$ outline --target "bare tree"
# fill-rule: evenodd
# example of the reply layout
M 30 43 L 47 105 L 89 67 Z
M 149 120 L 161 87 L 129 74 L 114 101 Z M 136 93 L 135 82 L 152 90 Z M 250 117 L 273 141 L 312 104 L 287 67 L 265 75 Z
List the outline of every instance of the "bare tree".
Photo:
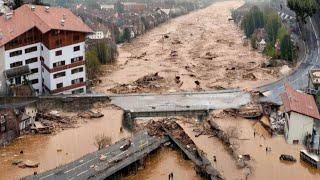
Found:
M 105 146 L 106 148 L 106 146 L 111 144 L 111 137 L 107 137 L 106 135 L 102 133 L 103 134 L 100 134 L 96 136 L 95 135 L 95 140 L 94 144 L 98 149 L 99 150 L 103 149 Z

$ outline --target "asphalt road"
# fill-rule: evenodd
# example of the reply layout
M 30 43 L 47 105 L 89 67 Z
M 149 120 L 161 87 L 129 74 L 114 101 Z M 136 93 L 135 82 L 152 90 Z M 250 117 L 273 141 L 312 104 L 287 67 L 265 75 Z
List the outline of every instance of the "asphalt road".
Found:
M 49 171 L 36 175 L 28 176 L 23 179 L 32 180 L 36 179 L 39 180 L 61 180 L 84 179 L 88 179 L 92 178 L 97 179 L 103 179 L 111 175 L 130 164 L 138 160 L 142 157 L 160 146 L 161 140 L 155 138 L 150 136 L 144 131 L 135 134 L 131 139 L 132 145 L 126 150 L 121 152 L 120 147 L 127 142 L 124 140 L 118 142 L 105 149 L 88 154 L 81 158 L 75 161 L 65 165 Z M 107 156 L 105 160 L 100 160 L 101 155 Z
M 308 22 L 302 30 L 303 34 L 305 34 L 305 43 L 307 51 L 304 59 L 303 59 L 301 64 L 292 74 L 277 81 L 266 85 L 256 88 L 266 96 L 261 99 L 261 101 L 270 101 L 278 104 L 282 104 L 281 100 L 279 95 L 284 92 L 284 84 L 287 83 L 291 85 L 295 89 L 303 90 L 307 88 L 308 82 L 308 76 L 309 70 L 320 67 L 320 63 L 319 57 L 320 53 L 319 44 L 319 33 L 318 24 L 320 21 L 318 14 L 311 19 L 309 17 Z M 275 7 L 278 11 L 292 16 L 294 13 L 287 8 L 288 7 L 283 6 L 284 8 L 280 11 L 280 3 L 273 5 L 274 9 Z M 282 0 L 282 4 L 286 4 L 283 2 Z

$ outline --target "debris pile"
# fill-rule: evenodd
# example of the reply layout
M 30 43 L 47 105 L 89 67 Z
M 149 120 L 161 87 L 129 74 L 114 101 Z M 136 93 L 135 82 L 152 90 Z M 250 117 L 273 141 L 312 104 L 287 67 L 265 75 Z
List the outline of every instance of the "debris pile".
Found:
M 86 111 L 84 112 L 82 112 L 78 113 L 78 117 L 89 119 L 96 118 L 100 118 L 104 116 L 104 114 L 100 112 Z
M 174 50 L 172 50 L 170 54 L 171 57 L 177 57 L 178 56 L 178 52 Z
M 38 167 L 40 163 L 38 162 L 33 161 L 29 160 L 24 160 L 26 161 L 20 160 L 14 160 L 13 162 L 12 160 L 12 165 L 19 166 L 17 167 L 24 168 L 36 168 Z
M 203 58 L 206 59 L 211 60 L 216 58 L 219 56 L 216 54 L 212 54 L 211 52 L 207 52 Z
M 243 79 L 248 80 L 253 80 L 251 81 L 257 80 L 257 77 L 252 73 L 246 73 L 248 74 L 244 74 L 243 77 L 242 75 Z
M 225 145 L 226 149 L 236 161 L 239 168 L 245 168 L 249 170 L 249 172 L 251 172 L 251 168 L 247 161 L 248 161 L 251 159 L 249 154 L 244 155 L 238 154 L 237 149 L 237 144 L 231 140 L 238 138 L 237 136 L 236 129 L 230 129 L 230 131 L 223 131 L 217 123 L 211 119 L 207 121 L 204 123 L 207 123 L 210 127 L 211 132 L 211 136 L 217 137 L 221 142 Z
M 228 109 L 224 110 L 224 112 L 233 116 L 239 116 L 245 118 L 257 118 L 261 116 L 262 116 L 263 112 L 261 105 L 257 104 L 249 104 L 247 105 L 242 107 L 238 109 Z
M 47 132 L 47 131 L 44 133 L 52 133 L 53 130 L 69 128 L 75 128 L 76 120 L 74 120 L 71 118 L 65 116 L 61 116 L 58 112 L 54 111 L 47 113 L 42 112 L 38 112 L 37 117 L 37 121 L 41 123 L 39 126 L 39 127 L 43 127 L 50 130 L 50 132 Z M 41 131 L 38 131 L 38 133 L 41 133 Z
M 181 126 L 171 119 L 161 119 L 163 120 L 156 121 L 152 121 L 150 122 L 145 126 L 148 130 L 149 135 L 154 136 L 162 137 L 166 134 L 164 130 L 164 129 L 169 130 L 173 137 L 177 139 L 189 149 L 193 149 L 195 148 L 195 144 L 194 143 L 191 139 L 184 131 Z
M 285 119 L 284 114 L 280 112 L 272 112 L 270 115 L 270 120 L 272 132 L 279 134 L 283 134 L 284 133 Z
M 155 74 L 151 74 L 144 76 L 141 78 L 130 84 L 122 84 L 109 89 L 112 93 L 120 94 L 133 93 L 141 93 L 155 91 L 163 89 L 161 88 L 166 88 L 161 84 L 164 84 L 166 80 L 157 73 L 153 73 Z
M 167 118 L 169 119 L 164 119 L 157 121 L 152 121 L 150 122 L 145 126 L 148 130 L 149 135 L 161 137 L 163 137 L 164 135 L 168 135 L 176 145 L 180 147 L 187 157 L 193 161 L 196 165 L 196 169 L 197 173 L 198 173 L 206 179 L 223 179 L 223 178 L 218 171 L 213 168 L 211 163 L 210 162 L 206 157 L 205 153 L 197 148 L 197 147 L 190 137 L 186 134 L 182 127 L 171 118 L 171 119 Z

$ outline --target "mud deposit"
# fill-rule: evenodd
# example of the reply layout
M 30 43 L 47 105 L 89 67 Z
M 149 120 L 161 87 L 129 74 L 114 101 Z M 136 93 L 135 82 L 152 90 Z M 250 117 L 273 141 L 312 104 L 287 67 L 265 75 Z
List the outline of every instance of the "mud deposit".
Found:
M 96 86 L 93 90 L 98 92 L 111 93 L 123 93 L 123 87 L 126 87 L 124 91 L 129 93 L 140 92 L 168 92 L 188 90 L 203 90 L 241 87 L 239 88 L 249 88 L 278 78 L 278 70 L 272 69 L 261 68 L 261 63 L 267 59 L 257 52 L 251 50 L 250 46 L 243 46 L 242 38 L 243 34 L 239 28 L 233 22 L 227 20 L 230 18 L 231 10 L 241 6 L 245 2 L 241 1 L 227 1 L 225 2 L 217 2 L 205 9 L 199 10 L 186 15 L 171 20 L 132 41 L 131 43 L 122 45 L 119 49 L 119 54 L 118 63 L 115 65 L 103 67 L 105 74 L 101 77 L 102 83 Z M 136 81 L 144 76 L 157 73 L 157 71 L 159 76 L 165 78 L 160 81 L 156 81 L 149 89 L 144 86 L 140 88 Z

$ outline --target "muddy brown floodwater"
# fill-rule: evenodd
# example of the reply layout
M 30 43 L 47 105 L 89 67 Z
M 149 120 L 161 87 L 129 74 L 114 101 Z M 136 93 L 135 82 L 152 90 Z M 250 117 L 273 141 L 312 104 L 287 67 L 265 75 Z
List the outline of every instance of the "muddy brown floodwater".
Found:
M 94 144 L 94 139 L 96 135 L 103 133 L 107 136 L 111 137 L 113 143 L 123 138 L 130 136 L 130 133 L 126 131 L 120 134 L 120 128 L 122 124 L 122 119 L 123 111 L 113 107 L 103 107 L 105 108 L 94 109 L 101 111 L 104 115 L 104 117 L 99 119 L 83 120 L 88 122 L 80 123 L 80 127 L 62 131 L 54 135 L 29 135 L 18 139 L 8 146 L 4 148 L 0 148 L 0 180 L 18 179 L 25 176 L 33 174 L 34 171 L 41 172 L 48 170 L 75 160 L 80 158 L 86 154 L 98 150 Z M 175 179 L 200 179 L 193 169 L 193 165 L 191 161 L 184 160 L 181 154 L 168 148 L 164 148 L 157 153 L 147 158 L 146 167 L 144 170 L 138 172 L 137 176 L 128 177 L 127 179 L 166 179 L 169 172 L 174 172 Z M 23 169 L 11 164 L 13 160 L 32 160 L 40 163 L 39 167 L 34 169 L 30 168 Z M 21 149 L 24 153 L 20 154 Z
M 257 134 L 254 138 L 254 131 L 256 120 L 248 120 L 241 118 L 237 118 L 225 116 L 213 118 L 222 129 L 226 130 L 230 127 L 236 127 L 239 132 L 239 138 L 238 142 L 239 148 L 238 150 L 239 154 L 250 154 L 252 160 L 250 164 L 253 168 L 253 173 L 248 179 L 252 179 L 266 180 L 275 179 L 303 180 L 305 179 L 312 180 L 320 179 L 320 170 L 311 167 L 300 160 L 299 151 L 304 148 L 302 145 L 290 145 L 286 143 L 283 136 L 270 137 L 263 129 L 256 129 Z M 235 180 L 245 179 L 245 170 L 237 169 L 235 162 L 231 157 L 222 144 L 217 138 L 204 135 L 203 136 L 195 137 L 196 132 L 192 132 L 194 128 L 199 127 L 192 124 L 182 122 L 178 123 L 183 127 L 186 132 L 193 140 L 199 148 L 203 150 L 211 161 L 226 179 Z M 288 163 L 280 162 L 279 158 L 281 154 L 288 154 L 292 155 L 297 159 L 297 163 Z M 265 148 L 270 147 L 272 152 L 266 153 Z M 217 162 L 213 162 L 213 155 L 216 155 Z
M 99 119 L 90 120 L 86 123 L 81 124 L 80 127 L 62 131 L 54 135 L 44 136 L 46 135 L 25 136 L 18 139 L 10 145 L 4 148 L 0 148 L 0 179 L 6 180 L 13 179 L 17 179 L 27 175 L 33 174 L 34 171 L 40 172 L 48 170 L 80 158 L 86 154 L 98 150 L 94 144 L 94 139 L 96 135 L 103 133 L 107 136 L 112 137 L 112 143 L 130 135 L 126 132 L 120 133 L 121 121 L 123 112 L 112 107 L 102 108 L 101 111 L 105 116 Z M 13 160 L 17 160 L 19 159 L 36 161 L 40 163 L 39 167 L 34 169 L 27 168 L 25 169 L 20 168 L 11 164 Z M 21 156 L 20 152 L 21 150 L 25 151 Z
M 182 154 L 179 152 L 170 148 L 162 148 L 159 152 L 147 158 L 146 165 L 145 169 L 138 171 L 135 175 L 124 178 L 124 180 L 164 180 L 168 179 L 168 174 L 172 172 L 174 175 L 174 179 L 189 180 L 200 180 L 202 177 L 198 176 L 193 168 L 193 162 L 186 160 L 184 160 Z
M 189 90 L 195 90 L 196 86 L 195 81 L 199 81 L 202 89 L 206 90 L 224 88 L 250 88 L 277 79 L 279 75 L 276 69 L 261 68 L 261 64 L 267 59 L 259 53 L 251 50 L 250 46 L 243 46 L 242 38 L 243 34 L 233 21 L 228 21 L 231 15 L 231 10 L 240 7 L 245 1 L 231 1 L 217 2 L 208 7 L 171 20 L 135 39 L 131 43 L 122 45 L 119 49 L 119 56 L 117 65 L 107 66 L 104 69 L 105 73 L 101 77 L 102 83 L 96 86 L 93 90 L 98 92 L 111 93 L 110 89 L 120 84 L 130 84 L 145 75 L 158 72 L 160 76 L 164 77 L 166 81 L 159 85 L 161 90 L 158 88 L 146 92 L 168 92 Z M 175 83 L 175 76 L 180 76 L 181 84 Z M 163 37 L 166 34 L 168 38 Z

